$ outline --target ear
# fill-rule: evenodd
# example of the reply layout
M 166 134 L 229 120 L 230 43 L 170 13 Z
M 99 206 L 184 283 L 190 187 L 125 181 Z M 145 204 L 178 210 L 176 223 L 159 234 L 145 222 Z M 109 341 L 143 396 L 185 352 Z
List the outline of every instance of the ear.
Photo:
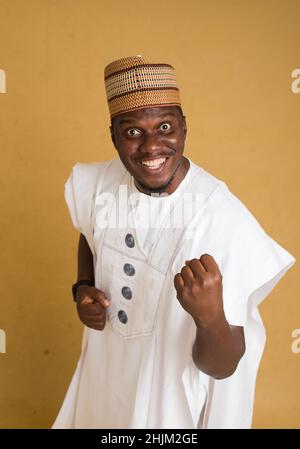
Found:
M 110 129 L 111 139 L 115 147 L 115 138 L 113 128 L 111 124 L 109 128 Z
M 183 116 L 182 118 L 183 124 L 184 136 L 186 136 L 187 132 L 186 117 L 187 116 Z

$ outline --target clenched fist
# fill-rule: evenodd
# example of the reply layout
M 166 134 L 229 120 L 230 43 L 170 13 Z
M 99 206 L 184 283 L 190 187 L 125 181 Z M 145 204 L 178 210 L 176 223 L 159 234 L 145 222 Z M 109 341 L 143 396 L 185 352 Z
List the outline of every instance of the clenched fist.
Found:
M 176 274 L 174 278 L 174 285 L 177 292 L 177 298 L 182 306 L 193 318 L 198 327 L 210 327 L 218 320 L 224 317 L 222 290 L 222 275 L 216 262 L 212 256 L 205 254 L 198 259 L 194 258 L 185 262 L 185 266 L 181 270 L 181 272 Z
M 84 285 L 80 285 L 77 289 L 76 294 L 76 298 L 77 310 L 79 317 L 83 324 L 93 329 L 98 330 L 103 330 L 105 326 L 106 320 L 106 309 L 110 304 L 108 299 L 103 292 L 95 287 Z

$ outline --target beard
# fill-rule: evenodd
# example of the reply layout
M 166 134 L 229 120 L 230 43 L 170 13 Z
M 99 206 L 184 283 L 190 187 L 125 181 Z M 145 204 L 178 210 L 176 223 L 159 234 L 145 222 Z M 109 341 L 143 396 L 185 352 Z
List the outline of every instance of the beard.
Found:
M 177 171 L 178 170 L 180 166 L 180 161 L 173 174 L 169 180 L 164 184 L 153 188 L 146 185 L 141 182 L 138 182 L 138 184 L 142 189 L 147 191 L 148 192 L 152 195 L 152 192 L 154 195 L 152 196 L 156 196 L 160 195 L 165 192 L 165 191 L 172 183 Z M 135 184 L 138 189 L 138 187 L 136 184 L 136 182 L 135 180 Z

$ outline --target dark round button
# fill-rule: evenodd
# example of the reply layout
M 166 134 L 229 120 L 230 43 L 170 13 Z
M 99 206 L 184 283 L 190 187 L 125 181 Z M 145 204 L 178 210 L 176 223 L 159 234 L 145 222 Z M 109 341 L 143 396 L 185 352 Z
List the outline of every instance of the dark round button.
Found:
M 130 288 L 126 286 L 124 286 L 121 291 L 123 296 L 125 299 L 130 300 L 132 297 L 132 292 Z
M 128 247 L 133 248 L 135 245 L 134 238 L 132 234 L 128 233 L 125 238 L 125 242 Z
M 126 263 L 125 265 L 124 263 L 123 269 L 126 275 L 127 274 L 129 276 L 133 276 L 135 273 L 135 269 L 132 264 Z
M 128 319 L 126 312 L 122 310 L 121 309 L 118 313 L 118 317 L 120 321 L 124 324 L 127 324 L 125 323 L 129 320 Z

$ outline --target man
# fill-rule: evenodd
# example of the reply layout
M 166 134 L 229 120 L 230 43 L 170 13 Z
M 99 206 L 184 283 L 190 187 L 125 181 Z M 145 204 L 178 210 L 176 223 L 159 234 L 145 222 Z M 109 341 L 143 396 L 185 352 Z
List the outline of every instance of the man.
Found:
M 225 183 L 205 171 L 183 155 L 187 127 L 181 106 L 174 68 L 168 64 L 147 63 L 141 55 L 115 60 L 105 68 L 105 84 L 111 118 L 111 137 L 119 157 L 102 163 L 76 164 L 65 186 L 65 195 L 74 226 L 80 231 L 77 282 L 72 287 L 79 317 L 85 326 L 81 356 L 63 405 L 52 428 L 251 428 L 255 380 L 265 341 L 264 329 L 257 307 L 296 260 L 266 234 L 250 212 L 229 190 Z

